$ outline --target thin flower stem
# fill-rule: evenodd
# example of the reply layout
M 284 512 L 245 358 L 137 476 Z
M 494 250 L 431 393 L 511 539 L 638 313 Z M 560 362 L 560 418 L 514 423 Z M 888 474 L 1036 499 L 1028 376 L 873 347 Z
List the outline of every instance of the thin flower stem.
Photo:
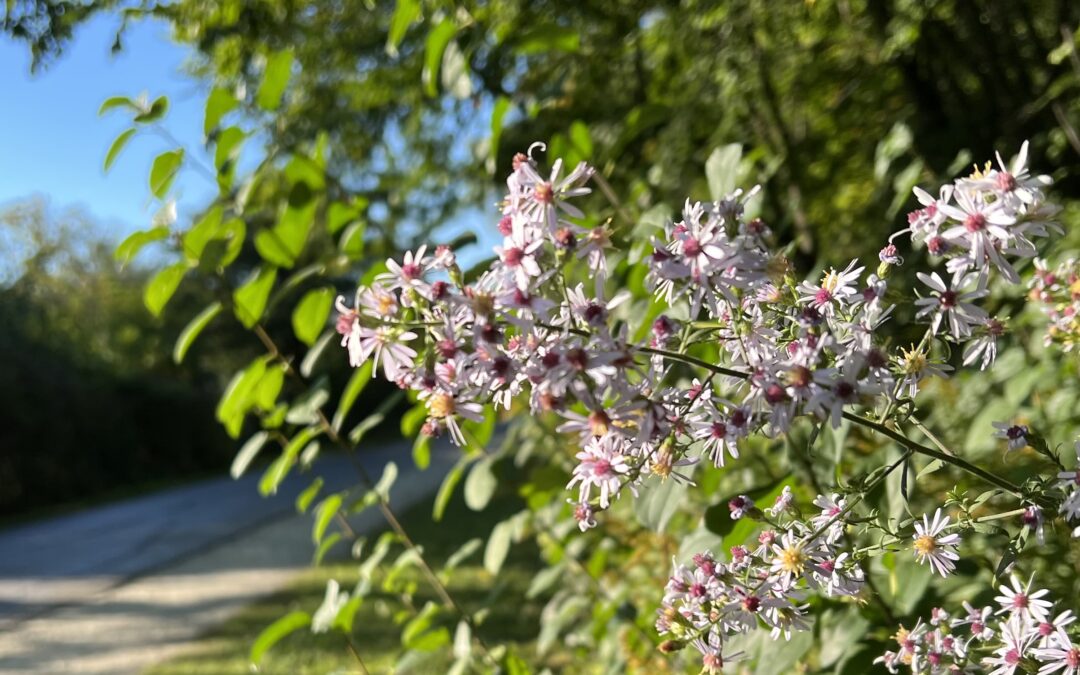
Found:
M 903 434 L 884 425 L 848 412 L 844 410 L 843 417 L 859 425 L 873 430 L 886 436 L 914 452 L 940 460 L 945 463 L 951 464 L 981 478 L 990 483 L 1007 491 L 1017 497 L 1022 499 L 1026 496 L 1021 488 L 1006 479 L 996 475 L 958 457 L 918 443 L 908 438 Z
M 598 171 L 592 174 L 591 179 L 597 184 L 601 191 L 613 207 L 621 219 L 628 225 L 634 225 L 634 221 L 624 207 L 609 183 Z
M 453 610 L 470 628 L 485 656 L 494 665 L 498 664 L 483 639 L 479 635 L 471 616 L 460 607 L 424 557 L 420 549 L 408 534 L 391 508 L 387 497 L 373 489 L 377 483 L 355 455 L 356 446 L 341 437 L 320 408 L 316 412 L 318 423 L 331 442 L 348 450 L 348 455 L 365 486 L 377 496 L 379 509 L 385 520 L 406 547 L 415 555 L 421 570 L 444 605 Z M 261 324 L 255 324 L 253 331 L 273 358 L 279 361 L 290 376 L 302 381 L 303 377 L 294 369 L 290 361 L 281 353 L 276 344 Z
M 349 635 L 345 635 L 345 637 L 349 650 L 355 659 L 362 675 L 369 675 L 370 673 L 365 664 L 358 650 Z

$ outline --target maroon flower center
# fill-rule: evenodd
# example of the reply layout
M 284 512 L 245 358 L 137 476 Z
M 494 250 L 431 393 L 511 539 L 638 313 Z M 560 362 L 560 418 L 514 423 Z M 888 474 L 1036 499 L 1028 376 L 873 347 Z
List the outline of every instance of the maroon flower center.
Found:
M 695 257 L 702 253 L 701 243 L 696 239 L 691 237 L 685 240 L 683 247 L 683 251 L 686 256 Z
M 742 605 L 743 609 L 749 612 L 754 613 L 759 610 L 761 603 L 760 597 L 750 596 L 743 600 Z
M 731 423 L 737 427 L 745 425 L 748 420 L 745 412 L 740 409 L 735 409 L 731 415 Z M 1080 484 L 1080 472 L 1079 470 L 1077 475 L 1078 481 Z
M 554 369 L 560 362 L 561 358 L 559 353 L 554 351 L 547 351 L 540 360 L 546 369 Z
M 409 263 L 402 266 L 402 275 L 405 279 L 410 280 L 418 279 L 421 275 L 423 269 L 418 265 L 414 263 Z
M 1025 427 L 1018 425 L 1013 425 L 1007 429 L 1006 436 L 1011 440 L 1017 440 L 1026 436 L 1027 431 Z
M 814 298 L 815 303 L 819 305 L 824 305 L 828 304 L 832 301 L 833 297 L 832 293 L 829 290 L 822 288 L 815 293 Z
M 503 260 L 506 265 L 510 267 L 516 267 L 521 263 L 524 257 L 524 252 L 521 248 L 514 247 L 504 250 L 503 255 Z
M 583 315 L 587 322 L 592 323 L 603 319 L 605 312 L 605 308 L 597 303 L 590 303 L 584 310 Z
M 947 309 L 955 307 L 957 302 L 957 294 L 954 291 L 948 290 L 940 294 L 940 304 L 942 307 Z
M 577 242 L 576 237 L 572 231 L 568 228 L 564 227 L 556 231 L 555 236 L 555 241 L 558 246 L 565 249 L 573 249 L 576 245 Z
M 500 233 L 504 236 L 509 236 L 512 232 L 512 218 L 509 216 L 505 216 L 498 222 L 498 229 Z
M 580 348 L 576 348 L 569 351 L 566 356 L 568 362 L 576 369 L 580 371 L 585 370 L 588 362 L 588 357 L 586 352 Z
M 1012 602 L 1012 607 L 1015 609 L 1024 609 L 1028 608 L 1029 604 L 1029 600 L 1027 595 L 1023 593 L 1018 593 L 1013 596 Z
M 1047 622 L 1043 622 L 1039 625 L 1038 630 L 1039 634 L 1044 637 L 1048 637 L 1056 631 L 1053 625 Z
M 713 438 L 718 439 L 724 439 L 727 435 L 727 426 L 722 422 L 714 422 L 711 427 L 710 431 Z
M 693 597 L 703 597 L 706 593 L 706 589 L 704 585 L 700 583 L 696 583 L 690 586 L 690 595 Z
M 947 250 L 948 246 L 947 242 L 941 237 L 935 236 L 928 240 L 927 244 L 929 252 L 934 255 L 941 255 Z
M 1007 665 L 1016 665 L 1021 661 L 1019 652 L 1015 649 L 1009 649 L 1004 656 L 1004 660 Z
M 594 461 L 594 470 L 597 475 L 604 476 L 611 474 L 612 468 L 611 462 L 603 458 L 599 458 Z
M 845 400 L 851 399 L 855 393 L 855 387 L 850 382 L 844 381 L 839 381 L 834 387 L 834 391 L 838 398 Z
M 999 190 L 1009 192 L 1015 189 L 1017 185 L 1015 177 L 1006 171 L 998 173 L 996 182 Z
M 983 230 L 986 226 L 986 219 L 984 215 L 980 213 L 971 213 L 965 219 L 964 226 L 967 231 L 973 233 Z
M 437 345 L 440 355 L 444 358 L 452 358 L 458 350 L 457 346 L 452 339 L 447 338 L 439 341 Z
M 778 383 L 772 383 L 765 388 L 765 399 L 770 404 L 777 404 L 783 402 L 788 399 L 787 391 Z

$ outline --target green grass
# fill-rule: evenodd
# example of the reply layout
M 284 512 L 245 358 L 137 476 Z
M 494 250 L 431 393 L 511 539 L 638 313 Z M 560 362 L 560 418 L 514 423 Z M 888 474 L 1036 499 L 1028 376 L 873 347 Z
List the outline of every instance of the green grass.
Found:
M 248 657 L 252 643 L 264 628 L 290 611 L 301 610 L 313 613 L 322 601 L 328 579 L 336 579 L 344 590 L 351 591 L 358 579 L 357 562 L 334 562 L 306 571 L 286 589 L 251 606 L 221 626 L 204 635 L 184 655 L 149 670 L 152 675 L 222 675 L 252 673 Z M 487 606 L 490 610 L 477 632 L 489 645 L 513 643 L 526 652 L 539 629 L 539 615 L 545 600 L 525 601 L 524 596 L 532 577 L 542 566 L 534 543 L 515 544 L 497 580 L 482 568 L 482 548 L 452 572 L 448 586 L 453 597 L 470 613 Z M 402 514 L 403 526 L 423 549 L 436 570 L 462 543 L 477 536 L 486 539 L 495 523 L 521 507 L 514 497 L 497 498 L 483 513 L 469 511 L 458 497 L 451 502 L 441 523 L 431 521 L 432 504 L 429 500 Z M 401 626 L 394 622 L 406 615 L 400 596 L 382 591 L 382 576 L 377 574 L 372 592 L 366 597 L 355 618 L 352 640 L 370 673 L 389 673 L 403 652 L 400 640 Z M 263 658 L 258 672 L 293 675 L 360 672 L 340 631 L 316 635 L 305 629 L 293 633 L 273 647 Z M 452 661 L 447 648 L 440 649 L 435 660 L 407 671 L 411 673 L 445 673 Z M 407 578 L 416 581 L 415 608 L 436 597 L 417 571 Z M 447 615 L 446 624 L 452 636 L 457 621 Z M 394 560 L 399 546 L 384 561 L 383 568 Z

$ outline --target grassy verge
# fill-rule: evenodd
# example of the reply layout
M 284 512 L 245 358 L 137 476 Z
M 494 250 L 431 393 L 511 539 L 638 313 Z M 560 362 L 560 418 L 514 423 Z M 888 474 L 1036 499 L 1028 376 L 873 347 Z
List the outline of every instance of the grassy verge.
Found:
M 327 581 L 335 578 L 344 590 L 351 590 L 358 578 L 357 563 L 335 561 L 305 572 L 288 588 L 249 607 L 223 625 L 206 634 L 182 656 L 148 671 L 153 675 L 226 675 L 252 672 L 248 658 L 251 645 L 260 632 L 276 619 L 298 609 L 312 613 L 322 602 Z M 527 601 L 523 598 L 531 580 L 541 566 L 535 546 L 528 542 L 513 547 L 497 581 L 482 568 L 482 549 L 454 570 L 448 584 L 452 596 L 470 612 L 487 606 L 490 610 L 477 632 L 490 644 L 515 643 L 520 650 L 528 650 L 539 628 L 539 616 L 544 600 Z M 459 498 L 452 501 L 441 523 L 431 522 L 431 500 L 417 506 L 402 515 L 402 522 L 436 569 L 464 542 L 474 537 L 487 538 L 494 524 L 519 509 L 521 503 L 511 496 L 497 499 L 480 514 L 468 510 Z M 372 592 L 366 597 L 355 618 L 352 640 L 371 673 L 390 673 L 402 652 L 399 621 L 407 617 L 401 596 L 383 592 L 380 575 L 376 577 Z M 293 675 L 360 672 L 340 631 L 317 635 L 303 629 L 282 640 L 264 656 L 258 672 Z M 445 673 L 451 664 L 448 654 L 446 658 L 407 670 L 411 673 Z M 410 575 L 416 581 L 415 608 L 435 598 L 418 573 Z M 394 553 L 383 564 L 393 563 Z M 452 635 L 454 622 L 447 623 Z

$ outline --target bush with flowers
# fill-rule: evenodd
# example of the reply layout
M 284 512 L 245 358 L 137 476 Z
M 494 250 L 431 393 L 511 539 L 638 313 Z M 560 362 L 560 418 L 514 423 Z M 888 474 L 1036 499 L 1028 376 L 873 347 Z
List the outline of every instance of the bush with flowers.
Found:
M 465 541 L 453 564 L 482 551 L 485 568 L 496 578 L 514 542 L 535 539 L 547 568 L 532 580 L 527 596 L 545 602 L 537 643 L 526 649 L 489 643 L 481 634 L 485 611 L 466 611 L 410 538 L 386 496 L 395 470 L 376 480 L 359 466 L 357 489 L 324 495 L 316 477 L 297 504 L 315 514 L 314 537 L 319 558 L 350 531 L 328 535 L 331 521 L 364 508 L 379 508 L 391 529 L 370 550 L 354 545 L 359 579 L 332 583 L 322 607 L 286 616 L 267 630 L 262 648 L 299 627 L 364 634 L 351 620 L 380 566 L 402 599 L 403 672 L 423 672 L 425 660 L 443 655 L 454 672 L 530 672 L 548 667 L 551 653 L 569 654 L 584 672 L 859 672 L 873 667 L 894 672 L 1080 673 L 1077 611 L 1080 522 L 1080 423 L 1074 347 L 1080 339 L 1080 264 L 1054 246 L 1067 231 L 1048 178 L 1030 170 L 1027 143 L 1008 162 L 1002 156 L 934 192 L 915 188 L 918 205 L 901 230 L 883 234 L 878 260 L 843 262 L 802 279 L 759 212 L 760 189 L 735 189 L 735 170 L 709 175 L 712 201 L 687 200 L 680 214 L 634 213 L 595 166 L 541 163 L 542 143 L 516 156 L 492 225 L 503 239 L 491 261 L 463 270 L 451 245 L 423 246 L 381 263 L 365 256 L 361 206 L 328 197 L 324 143 L 294 154 L 274 180 L 286 195 L 269 225 L 259 196 L 275 167 L 268 161 L 240 186 L 229 161 L 213 169 L 222 195 L 186 232 L 171 230 L 176 207 L 167 206 L 154 229 L 134 234 L 117 252 L 126 261 L 152 241 L 175 240 L 180 259 L 150 280 L 146 305 L 158 313 L 187 274 L 212 282 L 221 298 L 194 318 L 176 344 L 178 360 L 216 317 L 230 312 L 266 350 L 234 375 L 216 412 L 230 434 L 239 438 L 253 417 L 258 425 L 238 453 L 234 476 L 274 442 L 281 447 L 259 484 L 269 496 L 289 473 L 312 466 L 322 443 L 355 451 L 396 400 L 346 430 L 353 406 L 372 377 L 390 381 L 412 405 L 401 428 L 415 438 L 413 461 L 427 468 L 433 439 L 444 436 L 461 450 L 435 501 L 435 519 L 460 487 L 470 508 L 482 511 L 498 490 L 516 493 L 522 508 L 496 525 L 486 542 Z M 353 373 L 341 387 L 316 377 L 339 339 Z M 155 161 L 150 186 L 163 199 L 185 153 L 174 150 Z M 415 583 L 394 586 L 397 570 L 416 569 L 439 601 L 417 608 Z M 289 341 L 275 335 L 275 309 L 293 303 Z M 248 223 L 254 223 L 255 266 L 245 252 Z M 502 442 L 490 442 L 501 419 Z

